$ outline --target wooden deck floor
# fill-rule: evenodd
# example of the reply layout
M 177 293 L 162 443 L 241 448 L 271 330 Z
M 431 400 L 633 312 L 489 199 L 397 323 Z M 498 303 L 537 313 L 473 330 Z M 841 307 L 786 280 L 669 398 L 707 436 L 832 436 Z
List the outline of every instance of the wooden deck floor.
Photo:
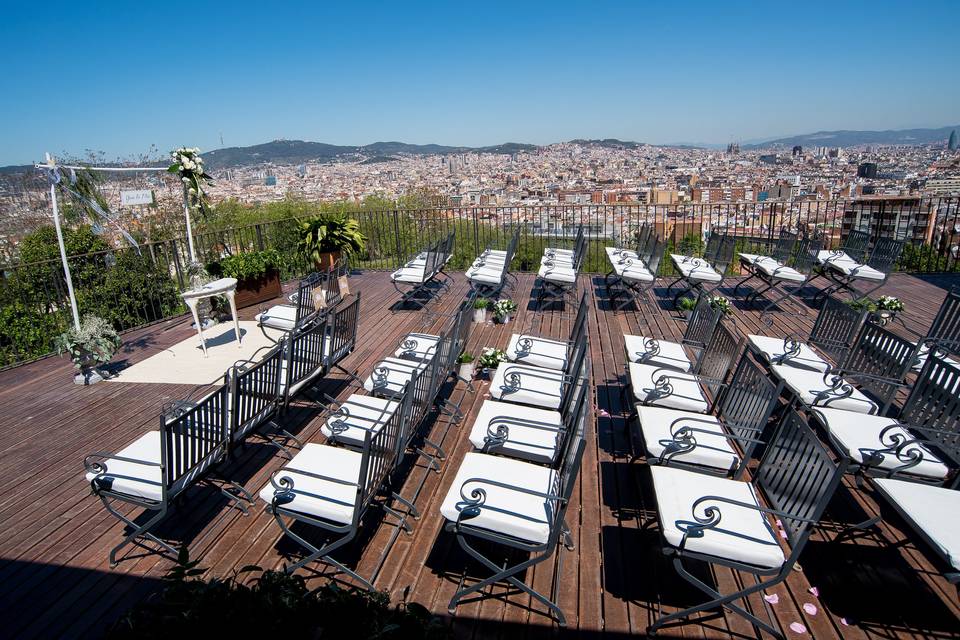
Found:
M 120 613 L 156 589 L 171 561 L 134 550 L 113 571 L 107 565 L 106 552 L 121 539 L 122 528 L 91 495 L 82 473 L 82 456 L 97 450 L 117 450 L 156 424 L 160 406 L 193 390 L 187 385 L 104 383 L 89 388 L 73 386 L 67 361 L 51 358 L 0 373 L 0 635 L 7 637 L 91 637 L 103 632 Z M 461 605 L 449 620 L 457 637 L 486 638 L 562 634 L 615 637 L 641 633 L 663 612 L 703 601 L 660 556 L 656 523 L 645 465 L 627 463 L 631 445 L 619 397 L 624 332 L 677 338 L 684 326 L 666 306 L 612 314 L 595 279 L 583 278 L 592 310 L 589 317 L 595 408 L 580 478 L 567 516 L 577 548 L 531 570 L 526 579 L 548 593 L 554 570 L 560 570 L 558 601 L 568 617 L 569 629 L 561 632 L 531 600 L 496 586 L 486 592 L 498 596 Z M 788 625 L 801 621 L 815 638 L 943 638 L 960 636 L 958 590 L 940 577 L 941 567 L 888 510 L 881 525 L 866 535 L 840 544 L 827 543 L 830 533 L 817 533 L 801 559 L 802 569 L 772 591 L 780 600 L 768 609 L 788 637 L 799 637 Z M 446 604 L 460 582 L 486 577 L 443 531 L 438 509 L 464 454 L 470 450 L 467 427 L 487 394 L 487 382 L 471 393 L 461 381 L 448 392 L 468 415 L 459 427 L 441 416 L 432 425 L 431 437 L 450 453 L 439 474 L 412 467 L 402 490 L 408 495 L 427 477 L 416 503 L 423 515 L 410 535 L 401 535 L 387 556 L 375 584 L 396 599 L 407 597 L 446 617 Z M 224 575 L 241 566 L 279 567 L 295 553 L 261 503 L 245 518 L 210 488 L 197 487 L 159 530 L 162 537 L 189 544 L 191 555 L 214 575 Z M 350 287 L 363 292 L 359 347 L 344 364 L 366 376 L 375 360 L 393 349 L 402 334 L 422 328 L 423 312 L 389 310 L 397 297 L 384 273 L 352 275 Z M 522 307 L 512 325 L 473 325 L 470 351 L 486 346 L 505 347 L 512 331 L 522 328 L 556 338 L 568 334 L 573 312 L 535 312 L 527 305 L 535 278 L 523 274 L 512 297 Z M 900 296 L 908 304 L 907 322 L 927 327 L 951 281 L 947 278 L 923 280 L 897 274 L 882 292 Z M 118 358 L 132 364 L 192 335 L 188 320 L 180 318 L 125 335 L 126 348 Z M 272 447 L 253 445 L 224 471 L 255 494 L 282 462 Z M 692 624 L 663 631 L 663 636 L 706 638 L 757 637 L 756 630 L 735 615 L 702 615 Z M 848 482 L 829 509 L 827 528 L 863 520 L 879 511 L 871 495 Z M 345 555 L 366 576 L 376 567 L 393 527 L 374 518 L 369 523 L 369 534 Z M 809 331 L 814 314 L 780 313 L 771 328 L 759 322 L 756 312 L 737 308 L 734 314 L 742 332 L 788 333 Z M 284 425 L 307 441 L 321 441 L 317 406 L 301 399 L 284 419 Z M 467 283 L 461 279 L 431 307 L 448 313 L 464 295 Z M 346 377 L 335 375 L 318 383 L 315 391 L 336 396 L 348 394 Z M 742 576 L 722 569 L 709 576 L 724 590 L 739 586 Z M 759 611 L 765 605 L 757 596 L 750 604 Z M 815 605 L 816 615 L 803 611 L 807 603 Z

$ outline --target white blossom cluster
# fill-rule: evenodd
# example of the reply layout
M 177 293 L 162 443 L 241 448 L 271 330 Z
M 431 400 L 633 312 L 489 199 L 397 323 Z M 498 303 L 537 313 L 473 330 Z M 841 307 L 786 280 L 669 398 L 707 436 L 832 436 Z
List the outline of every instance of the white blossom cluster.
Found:
M 904 305 L 900 299 L 894 296 L 885 295 L 879 297 L 876 304 L 877 308 L 880 309 L 897 312 L 903 311 Z
M 507 360 L 507 354 L 502 350 L 491 347 L 485 347 L 482 351 L 479 360 L 480 366 L 487 368 L 492 368 L 498 366 L 498 364 Z
M 513 313 L 517 309 L 517 305 L 512 300 L 506 299 L 499 299 L 492 305 L 493 312 L 496 317 L 501 318 Z

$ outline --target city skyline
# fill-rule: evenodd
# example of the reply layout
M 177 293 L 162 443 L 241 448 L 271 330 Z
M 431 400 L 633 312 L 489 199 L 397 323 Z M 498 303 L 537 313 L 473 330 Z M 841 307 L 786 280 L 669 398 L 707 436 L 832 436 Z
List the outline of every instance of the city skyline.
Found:
M 109 157 L 141 154 L 154 145 L 162 152 L 183 144 L 208 149 L 248 145 L 281 138 L 354 145 L 383 140 L 479 147 L 507 141 L 544 144 L 577 138 L 615 138 L 656 144 L 749 142 L 820 130 L 876 130 L 945 126 L 959 120 L 960 88 L 948 81 L 960 60 L 950 32 L 960 13 L 955 3 L 835 3 L 797 13 L 792 6 L 744 2 L 719 5 L 693 2 L 680 14 L 667 5 L 491 4 L 481 8 L 424 4 L 414 6 L 368 3 L 354 7 L 289 7 L 266 13 L 261 5 L 237 3 L 228 15 L 205 3 L 192 4 L 188 16 L 175 6 L 137 7 L 106 3 L 94 14 L 76 5 L 15 5 L 0 30 L 0 50 L 12 72 L 1 79 L 3 132 L 0 166 L 35 161 L 45 152 L 103 150 Z M 895 32 L 897 47 L 878 58 L 869 44 Z

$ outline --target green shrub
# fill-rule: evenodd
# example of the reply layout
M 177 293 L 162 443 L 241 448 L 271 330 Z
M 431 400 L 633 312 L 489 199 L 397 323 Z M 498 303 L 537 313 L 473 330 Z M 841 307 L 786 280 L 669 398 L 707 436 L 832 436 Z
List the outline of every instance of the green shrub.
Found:
M 271 270 L 281 270 L 284 264 L 284 257 L 276 249 L 268 249 L 263 251 L 256 251 L 229 256 L 217 261 L 211 262 L 206 265 L 207 270 L 213 277 L 230 277 L 238 279 L 259 278 Z
M 218 638 L 345 638 L 360 640 L 371 638 L 390 639 L 436 639 L 450 637 L 448 629 L 421 605 L 414 603 L 402 603 L 392 607 L 386 593 L 343 588 L 329 584 L 310 590 L 302 577 L 248 566 L 223 579 L 201 579 L 202 570 L 182 552 L 179 562 L 165 578 L 165 584 L 160 593 L 130 611 L 108 631 L 107 638 L 140 640 L 203 637 L 207 632 Z

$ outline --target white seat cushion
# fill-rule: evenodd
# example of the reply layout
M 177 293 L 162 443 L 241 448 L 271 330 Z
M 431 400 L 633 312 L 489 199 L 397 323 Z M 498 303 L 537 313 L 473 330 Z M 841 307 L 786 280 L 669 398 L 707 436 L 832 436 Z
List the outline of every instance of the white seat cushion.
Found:
M 882 281 L 886 278 L 885 274 L 867 265 L 859 264 L 854 262 L 838 261 L 832 261 L 825 263 L 828 267 L 849 277 L 860 279 L 865 279 Z
M 485 284 L 501 284 L 504 272 L 501 267 L 481 267 L 474 269 L 468 270 L 465 274 L 468 280 L 479 282 Z
M 439 336 L 429 334 L 417 333 L 409 333 L 404 338 L 397 349 L 394 353 L 394 357 L 427 361 L 431 360 L 436 352 L 437 345 L 439 342 Z
M 307 443 L 276 477 L 288 477 L 293 480 L 293 493 L 282 494 L 277 504 L 282 508 L 341 524 L 350 524 L 353 517 L 363 454 L 346 448 L 311 443 Z M 277 489 L 268 481 L 258 496 L 268 504 L 272 502 Z M 297 474 L 297 469 L 354 484 L 344 484 Z
M 425 268 L 425 264 L 418 266 L 406 266 L 399 269 L 391 274 L 391 279 L 395 282 L 399 282 L 417 284 L 422 284 L 426 279 Z
M 574 250 L 565 248 L 558 248 L 548 247 L 544 249 L 544 257 L 552 256 L 572 258 L 574 255 Z
M 118 457 L 128 458 L 152 463 L 157 466 L 142 465 L 110 458 L 100 462 L 106 466 L 106 473 L 100 474 L 86 473 L 85 478 L 89 482 L 97 478 L 96 482 L 101 487 L 115 492 L 158 502 L 162 500 L 161 447 L 160 431 L 150 431 L 116 453 Z
M 489 400 L 485 400 L 476 416 L 470 435 L 470 440 L 474 447 L 492 453 L 542 463 L 552 463 L 556 457 L 558 449 L 558 439 L 562 422 L 560 412 Z M 504 427 L 507 431 L 505 442 L 488 445 L 487 436 L 496 432 L 497 427 Z
M 706 261 L 701 258 L 694 258 L 677 254 L 671 254 L 671 259 L 678 270 L 686 279 L 699 281 L 714 282 L 721 282 L 722 276 L 714 270 L 712 266 Z
M 551 409 L 558 409 L 561 404 L 563 372 L 559 371 L 510 363 L 501 363 L 497 369 L 490 387 L 491 396 L 495 399 L 513 403 L 526 404 Z M 518 374 L 518 382 L 508 382 L 508 374 Z
M 260 326 L 288 331 L 294 328 L 296 319 L 296 307 L 288 305 L 274 305 L 266 311 L 256 315 L 255 319 Z
M 851 459 L 862 464 L 865 458 L 878 450 L 888 448 L 893 442 L 890 438 L 898 436 L 904 441 L 913 439 L 913 436 L 901 427 L 889 431 L 884 438 L 885 445 L 880 439 L 881 432 L 888 427 L 897 424 L 895 419 L 830 408 L 820 408 L 810 410 L 838 444 Z M 944 479 L 949 471 L 946 465 L 928 449 L 918 444 L 911 444 L 904 449 L 903 455 L 915 451 L 922 455 L 922 461 L 914 466 L 904 470 L 904 473 L 935 479 Z M 890 470 L 900 467 L 909 462 L 909 458 L 899 458 L 894 452 L 884 453 L 879 463 L 873 462 L 874 468 Z
M 790 282 L 805 282 L 806 276 L 792 268 L 771 258 L 767 258 L 757 262 L 756 267 L 762 272 L 774 280 L 780 280 Z
M 646 450 L 649 456 L 660 459 L 666 454 L 672 453 L 667 462 L 673 461 L 682 463 L 699 465 L 726 471 L 734 467 L 739 461 L 739 456 L 726 437 L 723 428 L 714 416 L 657 407 L 643 406 L 637 406 L 638 417 Z M 685 425 L 698 430 L 691 433 L 695 446 L 685 451 L 687 445 L 680 446 L 672 434 Z
M 684 372 L 690 372 L 692 364 L 682 345 L 678 343 L 664 340 L 656 340 L 659 350 L 655 355 L 647 353 L 645 342 L 649 339 L 644 336 L 624 335 L 625 346 L 627 357 L 630 362 L 643 363 L 672 368 Z
M 893 479 L 874 479 L 874 485 L 889 501 L 899 507 L 918 529 L 922 530 L 954 569 L 960 570 L 960 491 L 918 483 Z
M 367 395 L 351 394 L 340 406 L 339 411 L 330 417 L 321 427 L 321 432 L 328 438 L 334 437 L 339 441 L 358 446 L 362 446 L 367 432 L 377 433 L 396 411 L 401 404 L 397 401 Z
M 459 516 L 464 498 L 470 499 L 472 490 L 478 488 L 486 492 L 484 506 L 475 517 L 466 518 L 461 522 L 469 526 L 505 534 L 532 543 L 545 543 L 549 538 L 555 506 L 552 500 L 476 481 L 463 488 L 463 483 L 473 478 L 484 478 L 547 494 L 556 494 L 558 482 L 556 472 L 549 468 L 503 457 L 470 452 L 466 454 L 439 510 L 445 519 L 455 522 Z
M 795 355 L 788 358 L 783 357 L 785 352 L 783 339 L 774 337 L 750 334 L 746 337 L 752 350 L 768 363 L 773 364 L 780 364 L 813 371 L 824 372 L 830 364 L 803 342 L 799 344 L 799 352 Z
M 773 569 L 781 567 L 786 559 L 772 526 L 761 512 L 752 509 L 715 501 L 702 503 L 697 510 L 697 515 L 702 517 L 706 506 L 714 506 L 722 515 L 718 527 L 704 530 L 702 537 L 688 537 L 685 548 L 689 551 L 740 562 L 758 567 Z M 680 546 L 685 528 L 696 521 L 693 516 L 693 504 L 701 497 L 711 495 L 760 506 L 751 484 L 664 466 L 651 466 L 650 470 L 663 533 L 668 543 L 675 547 Z
M 538 272 L 538 276 L 548 281 L 565 284 L 570 284 L 575 282 L 577 277 L 577 271 L 569 267 L 565 267 L 561 265 L 548 266 L 542 264 Z
M 654 281 L 656 276 L 645 266 L 639 263 L 635 263 L 618 270 L 617 273 L 621 279 L 630 281 L 648 283 Z
M 833 263 L 847 263 L 858 264 L 857 261 L 843 251 L 839 250 L 835 252 L 831 250 L 820 250 L 817 254 L 817 260 L 820 264 Z
M 876 412 L 878 408 L 877 404 L 855 388 L 849 397 L 844 397 L 845 393 L 841 390 L 837 392 L 830 391 L 828 386 L 823 379 L 823 373 L 784 365 L 771 365 L 771 370 L 776 377 L 784 381 L 785 385 L 807 406 L 816 406 L 849 410 L 865 414 L 871 414 Z
M 555 265 L 569 268 L 573 268 L 574 260 L 574 256 L 570 255 L 549 255 L 545 253 L 541 259 L 541 265 L 555 264 Z
M 665 407 L 700 413 L 705 413 L 709 411 L 709 406 L 695 375 L 667 369 L 658 365 L 642 363 L 628 363 L 632 391 L 636 400 L 641 404 Z M 655 379 L 662 375 L 669 375 L 672 390 L 661 391 L 655 388 Z
M 506 350 L 507 356 L 511 361 L 549 369 L 564 370 L 567 364 L 567 342 L 558 341 L 525 334 L 513 334 Z
M 400 393 L 408 382 L 412 379 L 414 374 L 426 367 L 426 363 L 421 361 L 392 357 L 387 357 L 375 365 L 373 373 L 364 380 L 364 387 L 368 392 L 389 395 L 394 395 Z M 382 372 L 377 369 L 386 370 Z
M 611 263 L 619 260 L 623 258 L 638 259 L 638 254 L 634 251 L 627 249 L 616 247 L 605 247 L 606 254 Z

